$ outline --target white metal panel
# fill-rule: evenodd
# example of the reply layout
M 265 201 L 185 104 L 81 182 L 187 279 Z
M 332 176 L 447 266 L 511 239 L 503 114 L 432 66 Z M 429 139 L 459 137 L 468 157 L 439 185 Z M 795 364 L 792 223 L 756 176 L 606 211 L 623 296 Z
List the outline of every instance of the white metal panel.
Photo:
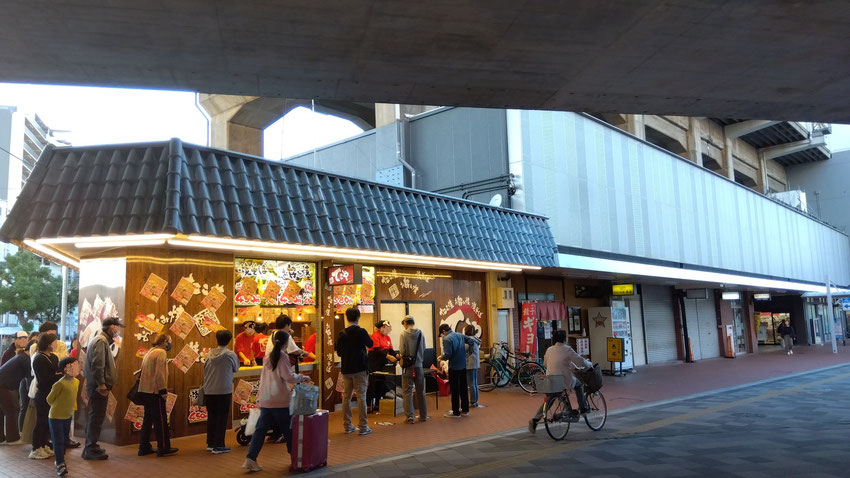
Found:
M 708 300 L 697 300 L 697 306 L 699 321 L 699 328 L 701 355 L 703 359 L 719 357 L 720 353 L 717 320 L 717 314 L 713 290 L 708 290 Z
M 699 299 L 686 299 L 684 300 L 685 306 L 685 313 L 687 325 L 687 335 L 690 340 L 690 349 L 692 353 L 692 357 L 695 361 L 703 359 L 701 348 L 701 337 L 699 323 L 699 315 L 697 303 L 704 301 Z M 688 343 L 685 343 L 685 347 L 687 347 Z
M 677 359 L 678 355 L 673 309 L 672 289 L 666 286 L 642 285 L 643 318 L 646 336 L 646 342 L 647 364 L 673 361 Z
M 631 324 L 632 348 L 634 367 L 647 364 L 646 355 L 646 350 L 644 336 L 644 327 L 642 310 L 640 297 L 627 299 L 627 305 L 629 309 L 629 313 Z

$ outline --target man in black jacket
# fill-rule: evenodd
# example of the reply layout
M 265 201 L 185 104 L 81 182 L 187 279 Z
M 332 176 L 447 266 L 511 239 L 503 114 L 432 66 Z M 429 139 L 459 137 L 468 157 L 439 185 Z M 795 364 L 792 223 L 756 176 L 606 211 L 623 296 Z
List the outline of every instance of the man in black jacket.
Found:
M 346 310 L 345 316 L 350 325 L 340 333 L 335 344 L 335 350 L 340 357 L 344 387 L 343 400 L 344 425 L 345 433 L 353 433 L 356 429 L 352 424 L 351 398 L 353 393 L 356 389 L 359 414 L 359 435 L 366 435 L 372 432 L 368 424 L 366 405 L 366 397 L 368 378 L 367 348 L 373 347 L 373 342 L 367 331 L 359 326 L 360 310 L 353 307 Z
M 19 398 L 18 393 L 19 386 L 21 382 L 31 377 L 31 364 L 28 347 L 32 344 L 27 344 L 19 353 L 0 367 L 0 410 L 5 421 L 5 430 L 1 431 L 6 445 L 16 445 L 24 443 L 20 440 L 20 431 L 18 427 Z

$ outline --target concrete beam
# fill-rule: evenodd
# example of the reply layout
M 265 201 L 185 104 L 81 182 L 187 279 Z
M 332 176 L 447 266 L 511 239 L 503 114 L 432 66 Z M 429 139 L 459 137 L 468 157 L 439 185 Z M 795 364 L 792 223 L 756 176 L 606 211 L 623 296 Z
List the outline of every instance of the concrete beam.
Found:
M 760 149 L 759 153 L 765 160 L 774 159 L 783 156 L 807 150 L 813 148 L 826 146 L 825 135 L 817 135 L 808 139 Z
M 739 138 L 746 135 L 774 125 L 778 123 L 778 121 L 759 120 L 750 120 L 724 126 L 724 131 L 727 137 L 732 138 Z

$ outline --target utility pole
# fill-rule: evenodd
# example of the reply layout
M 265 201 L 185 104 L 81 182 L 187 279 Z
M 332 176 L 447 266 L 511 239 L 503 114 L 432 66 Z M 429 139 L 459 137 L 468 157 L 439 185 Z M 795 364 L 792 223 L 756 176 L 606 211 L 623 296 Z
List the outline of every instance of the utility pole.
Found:
M 832 352 L 837 355 L 837 342 L 836 340 L 834 323 L 833 312 L 834 305 L 832 301 L 831 287 L 831 283 L 827 275 L 826 283 L 827 299 L 827 314 L 829 326 L 830 334 L 831 334 Z
M 61 341 L 66 339 L 66 327 L 67 305 L 68 283 L 68 273 L 67 266 L 62 265 L 61 269 L 62 279 L 61 299 L 60 318 L 60 333 L 59 337 Z

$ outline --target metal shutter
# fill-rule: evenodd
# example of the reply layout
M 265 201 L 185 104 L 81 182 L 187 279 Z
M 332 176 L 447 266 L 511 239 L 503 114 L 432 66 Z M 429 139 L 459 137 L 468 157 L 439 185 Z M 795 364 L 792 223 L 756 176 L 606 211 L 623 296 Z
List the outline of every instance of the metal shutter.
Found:
M 699 328 L 701 355 L 702 359 L 719 357 L 720 353 L 718 337 L 717 314 L 713 290 L 708 290 L 708 300 L 699 300 L 697 306 L 699 310 Z
M 702 311 L 698 309 L 701 303 L 707 301 L 700 299 L 690 299 L 684 298 L 685 308 L 688 330 L 688 336 L 690 339 L 691 350 L 695 361 L 703 358 L 701 350 L 701 339 L 700 322 Z
M 673 313 L 673 306 L 672 289 L 667 286 L 643 285 L 642 290 L 643 309 L 644 315 L 643 319 L 646 337 L 647 359 L 648 363 L 668 362 L 677 360 L 678 356 L 675 327 Z

